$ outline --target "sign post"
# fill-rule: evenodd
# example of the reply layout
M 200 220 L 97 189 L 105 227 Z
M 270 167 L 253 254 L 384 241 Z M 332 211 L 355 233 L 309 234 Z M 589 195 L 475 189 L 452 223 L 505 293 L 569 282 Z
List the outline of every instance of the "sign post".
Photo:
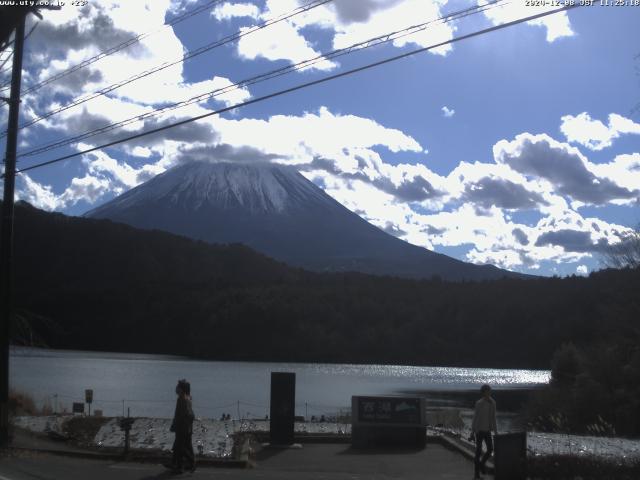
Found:
M 125 435 L 124 454 L 123 452 L 124 457 L 128 457 L 130 446 L 130 432 L 135 419 L 130 417 L 130 412 L 128 408 L 127 413 L 127 417 L 123 417 L 120 421 L 120 428 L 124 431 Z
M 294 443 L 295 397 L 295 373 L 271 372 L 271 379 L 270 423 L 270 440 L 272 445 L 291 445 Z
M 88 405 L 88 416 L 91 416 L 91 405 L 93 398 L 93 390 L 91 389 L 86 389 L 85 392 L 85 401 Z

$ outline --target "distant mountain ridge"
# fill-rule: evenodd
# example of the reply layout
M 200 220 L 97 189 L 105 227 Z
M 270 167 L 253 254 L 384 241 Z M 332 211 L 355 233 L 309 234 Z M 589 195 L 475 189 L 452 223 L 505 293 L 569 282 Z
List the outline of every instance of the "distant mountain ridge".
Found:
M 86 217 L 108 219 L 145 229 L 157 229 L 212 243 L 242 243 L 264 254 L 292 265 L 316 271 L 353 271 L 413 278 L 429 278 L 437 276 L 447 280 L 483 280 L 519 275 L 488 265 L 473 265 L 410 244 L 383 232 L 343 206 L 291 167 L 264 163 L 192 162 L 177 166 L 85 214 Z

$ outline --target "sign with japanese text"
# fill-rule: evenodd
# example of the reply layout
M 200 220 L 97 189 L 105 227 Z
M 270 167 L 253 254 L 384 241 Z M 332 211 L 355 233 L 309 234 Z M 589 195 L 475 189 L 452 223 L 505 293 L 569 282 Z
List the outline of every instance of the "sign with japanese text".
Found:
M 416 397 L 363 397 L 353 397 L 352 401 L 357 423 L 364 423 L 391 424 L 407 424 L 418 425 L 423 423 L 424 413 L 423 399 Z

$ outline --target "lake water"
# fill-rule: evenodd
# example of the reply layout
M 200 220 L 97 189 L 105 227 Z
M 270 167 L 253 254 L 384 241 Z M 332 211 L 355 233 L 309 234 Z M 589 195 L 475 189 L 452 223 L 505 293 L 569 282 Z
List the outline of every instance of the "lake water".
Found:
M 118 416 L 129 408 L 132 416 L 172 417 L 175 404 L 174 388 L 178 379 L 185 378 L 191 381 L 195 412 L 198 416 L 218 418 L 225 412 L 235 417 L 263 418 L 269 412 L 270 372 L 296 372 L 296 415 L 334 416 L 342 409 L 349 408 L 351 395 L 371 395 L 433 392 L 434 403 L 446 403 L 471 390 L 476 391 L 482 383 L 489 383 L 497 390 L 519 390 L 536 388 L 548 382 L 550 371 L 372 365 L 234 362 L 203 361 L 171 356 L 54 350 L 12 347 L 10 361 L 10 379 L 12 389 L 30 394 L 39 405 L 47 403 L 58 411 L 71 410 L 72 402 L 84 402 L 84 389 L 94 389 L 92 410 L 101 409 L 106 416 Z

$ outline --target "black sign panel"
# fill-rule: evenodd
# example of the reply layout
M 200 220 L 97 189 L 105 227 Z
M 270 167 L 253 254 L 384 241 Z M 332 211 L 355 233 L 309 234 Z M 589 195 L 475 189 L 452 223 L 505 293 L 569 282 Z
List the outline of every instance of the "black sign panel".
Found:
M 85 402 L 89 404 L 91 404 L 93 399 L 93 390 L 91 389 L 86 389 L 85 392 Z
M 85 404 L 81 402 L 73 402 L 72 407 L 72 412 L 75 413 L 84 413 L 84 410 Z
M 421 405 L 420 398 L 400 397 L 357 397 L 358 422 L 363 423 L 416 424 L 421 424 Z
M 295 373 L 271 372 L 271 379 L 270 425 L 270 439 L 272 444 L 291 445 L 294 441 L 295 390 Z

